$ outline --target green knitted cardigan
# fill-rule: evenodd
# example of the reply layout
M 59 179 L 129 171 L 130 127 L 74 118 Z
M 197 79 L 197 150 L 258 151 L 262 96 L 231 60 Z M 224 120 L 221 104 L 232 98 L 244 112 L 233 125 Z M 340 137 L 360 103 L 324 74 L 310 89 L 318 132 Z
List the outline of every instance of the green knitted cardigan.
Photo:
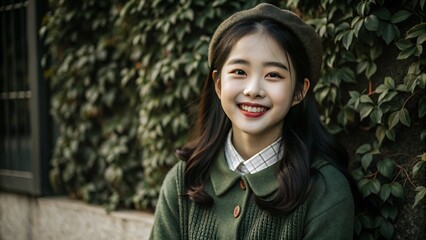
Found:
M 184 178 L 185 162 L 179 162 L 169 173 L 164 181 L 156 211 L 154 225 L 149 239 L 268 239 L 352 239 L 353 223 L 353 201 L 349 186 L 342 174 L 336 169 L 325 161 L 315 161 L 314 166 L 318 171 L 312 176 L 313 188 L 309 198 L 289 215 L 273 215 L 266 211 L 259 209 L 254 200 L 254 195 L 265 197 L 272 196 L 277 187 L 277 183 L 275 179 L 278 163 L 255 174 L 249 174 L 242 177 L 228 169 L 222 151 L 213 166 L 205 186 L 206 192 L 213 198 L 214 202 L 213 206 L 208 208 L 201 207 L 181 195 L 184 191 Z M 234 217 L 234 211 L 237 205 L 240 211 Z M 247 188 L 242 189 L 241 184 Z

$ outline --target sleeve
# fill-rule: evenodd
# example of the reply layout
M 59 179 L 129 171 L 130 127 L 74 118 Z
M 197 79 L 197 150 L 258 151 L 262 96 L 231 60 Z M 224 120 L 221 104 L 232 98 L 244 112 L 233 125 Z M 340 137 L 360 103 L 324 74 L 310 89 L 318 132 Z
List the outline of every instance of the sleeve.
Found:
M 321 169 L 313 184 L 313 189 L 308 200 L 308 205 L 306 221 L 305 220 L 304 240 L 323 240 L 329 239 L 342 240 L 353 239 L 354 213 L 354 203 L 350 187 L 345 177 L 336 169 L 329 164 L 325 169 Z
M 179 194 L 178 195 L 179 188 L 177 179 L 178 175 L 177 173 L 178 169 L 178 162 L 168 173 L 164 181 L 161 189 L 158 203 L 155 210 L 154 222 L 149 239 L 152 240 L 177 239 L 181 239 L 180 227 L 179 218 L 179 200 L 178 202 Z

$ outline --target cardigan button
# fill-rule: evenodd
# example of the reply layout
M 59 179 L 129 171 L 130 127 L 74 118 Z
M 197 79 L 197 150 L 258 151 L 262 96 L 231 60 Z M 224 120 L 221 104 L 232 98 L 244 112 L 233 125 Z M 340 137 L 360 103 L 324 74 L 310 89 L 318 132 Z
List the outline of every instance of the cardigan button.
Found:
M 233 214 L 234 218 L 237 218 L 240 214 L 240 206 L 237 205 L 234 209 Z
M 244 181 L 242 180 L 240 180 L 240 184 L 239 184 L 241 189 L 244 190 L 246 190 L 246 185 Z

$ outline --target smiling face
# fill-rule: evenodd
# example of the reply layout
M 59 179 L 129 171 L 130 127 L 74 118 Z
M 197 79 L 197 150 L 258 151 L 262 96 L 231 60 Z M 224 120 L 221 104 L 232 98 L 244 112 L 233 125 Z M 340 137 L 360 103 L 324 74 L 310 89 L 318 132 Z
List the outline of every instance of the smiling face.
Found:
M 266 144 L 271 143 L 281 135 L 284 119 L 291 106 L 297 104 L 300 100 L 293 98 L 295 87 L 295 73 L 289 57 L 279 45 L 269 36 L 262 31 L 255 31 L 257 32 L 242 37 L 234 46 L 228 56 L 220 72 L 213 72 L 213 78 L 215 81 L 215 88 L 225 113 L 232 122 L 233 134 L 234 138 L 247 137 L 253 137 Z

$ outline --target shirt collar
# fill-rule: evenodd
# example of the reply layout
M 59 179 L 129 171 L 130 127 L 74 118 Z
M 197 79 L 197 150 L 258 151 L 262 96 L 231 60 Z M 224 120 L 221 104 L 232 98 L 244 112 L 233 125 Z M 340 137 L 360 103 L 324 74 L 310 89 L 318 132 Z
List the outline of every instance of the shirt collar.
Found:
M 231 170 L 238 173 L 237 170 L 237 169 L 240 165 L 244 163 L 244 160 L 239 153 L 238 153 L 233 145 L 232 140 L 232 127 L 227 136 L 227 138 L 225 144 L 225 149 L 224 149 L 226 161 L 230 170 Z
M 225 193 L 240 179 L 246 179 L 247 183 L 249 187 L 253 192 L 257 196 L 264 197 L 269 195 L 273 193 L 278 187 L 277 176 L 278 172 L 279 164 L 275 164 L 259 172 L 252 174 L 248 174 L 244 176 L 241 176 L 234 171 L 230 170 L 225 159 L 225 155 L 223 149 L 219 153 L 217 158 L 213 164 L 210 174 L 210 178 L 214 191 L 217 196 L 223 195 Z
M 230 170 L 234 171 L 240 175 L 253 174 L 261 171 L 276 163 L 282 158 L 283 154 L 282 148 L 280 146 L 281 137 L 268 146 L 263 149 L 259 152 L 248 159 L 244 160 L 235 148 L 232 142 L 232 128 L 227 137 L 225 144 L 225 149 L 224 149 L 226 161 Z

